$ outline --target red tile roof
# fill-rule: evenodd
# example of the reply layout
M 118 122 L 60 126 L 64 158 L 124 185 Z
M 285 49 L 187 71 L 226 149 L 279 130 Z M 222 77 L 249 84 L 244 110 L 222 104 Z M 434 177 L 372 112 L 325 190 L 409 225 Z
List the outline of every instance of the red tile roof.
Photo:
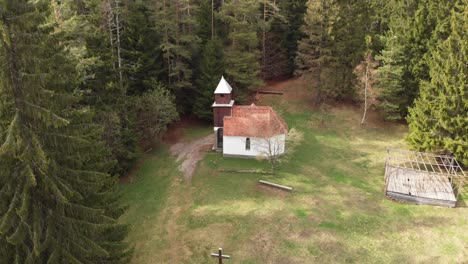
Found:
M 287 134 L 288 127 L 284 120 L 269 106 L 257 106 L 253 104 L 249 106 L 233 106 L 232 112 L 232 116 L 224 117 L 224 129 L 223 134 L 226 136 L 261 137 L 270 137 L 281 134 Z

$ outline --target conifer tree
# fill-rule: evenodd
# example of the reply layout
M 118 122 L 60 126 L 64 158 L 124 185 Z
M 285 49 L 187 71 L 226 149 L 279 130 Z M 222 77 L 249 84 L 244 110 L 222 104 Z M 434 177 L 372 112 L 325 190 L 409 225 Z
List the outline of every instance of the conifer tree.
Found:
M 211 120 L 213 116 L 211 106 L 213 102 L 213 93 L 224 71 L 224 66 L 223 49 L 221 41 L 215 37 L 213 40 L 209 40 L 205 45 L 202 51 L 202 56 L 199 65 L 198 77 L 196 81 L 197 86 L 196 95 L 194 102 L 193 111 L 195 115 L 202 119 Z
M 381 21 L 389 28 L 382 37 L 384 48 L 378 58 L 384 66 L 377 70 L 377 86 L 379 93 L 380 106 L 383 110 L 385 119 L 392 120 L 402 120 L 408 115 L 408 108 L 412 106 L 418 95 L 421 81 L 429 81 L 430 50 L 435 47 L 438 41 L 447 37 L 448 18 L 450 17 L 450 11 L 453 7 L 455 1 L 435 0 L 411 0 L 407 1 L 385 1 L 380 5 L 383 10 Z
M 6 66 L 0 68 L 0 111 L 2 116 L 0 140 L 0 263 L 127 263 L 129 255 L 126 244 L 122 242 L 126 234 L 125 226 L 118 225 L 116 221 L 123 211 L 115 196 L 116 180 L 105 173 L 114 164 L 106 158 L 106 150 L 99 140 L 101 130 L 92 123 L 92 111 L 81 106 L 77 91 L 76 72 L 56 38 L 52 38 L 50 24 L 45 23 L 49 13 L 49 1 L 6 0 L 0 3 L 0 64 Z
M 199 47 L 199 40 L 196 34 L 195 19 L 194 15 L 198 7 L 193 0 L 153 0 L 151 5 L 153 13 L 152 18 L 158 31 L 162 33 L 162 40 L 160 46 L 163 52 L 164 63 L 167 70 L 167 75 L 165 81 L 175 95 L 178 102 L 179 110 L 187 110 L 187 107 L 193 87 L 192 80 L 193 71 L 192 70 L 192 60 Z
M 262 39 L 261 43 L 262 57 L 262 68 L 266 67 L 267 63 L 268 40 L 268 36 L 271 30 L 272 24 L 275 20 L 284 18 L 279 14 L 279 9 L 275 2 L 267 0 L 263 0 L 262 7 L 263 10 L 262 15 L 261 25 Z
M 338 3 L 334 0 L 313 0 L 308 2 L 307 11 L 304 20 L 305 22 L 302 31 L 306 37 L 299 42 L 296 60 L 297 69 L 296 74 L 301 75 L 312 71 L 316 71 L 318 83 L 317 88 L 317 104 L 321 103 L 325 98 L 333 96 L 335 87 L 333 82 L 334 78 L 331 78 L 334 73 L 333 68 L 337 66 L 338 60 L 334 53 L 334 38 L 333 34 L 336 30 L 334 25 L 337 19 L 339 10 Z
M 408 119 L 410 130 L 407 140 L 415 149 L 424 151 L 443 152 L 452 154 L 466 166 L 468 162 L 468 121 L 466 113 L 468 108 L 467 87 L 468 69 L 466 65 L 468 58 L 468 37 L 466 29 L 468 28 L 468 12 L 462 1 L 458 1 L 450 18 L 450 36 L 445 40 L 440 42 L 431 52 L 430 69 L 431 81 L 422 81 L 420 96 L 416 101 L 414 107 L 410 109 Z
M 260 6 L 258 0 L 231 0 L 225 2 L 222 6 L 220 12 L 220 19 L 227 25 L 228 31 L 228 45 L 225 49 L 225 56 L 226 74 L 230 80 L 231 84 L 238 89 L 241 94 L 252 88 L 258 86 L 262 83 L 259 79 L 260 69 L 260 60 L 261 56 L 259 48 L 259 40 L 257 34 L 260 30 L 258 26 L 262 18 L 260 11 Z
M 272 26 L 272 31 L 279 37 L 277 44 L 281 45 L 282 49 L 286 51 L 287 66 L 288 74 L 293 75 L 296 66 L 294 61 L 297 53 L 298 43 L 304 36 L 301 28 L 304 23 L 304 18 L 307 8 L 307 0 L 280 0 L 276 1 L 281 14 L 284 18 L 286 22 L 275 21 Z
M 394 121 L 399 120 L 406 115 L 407 107 L 414 96 L 414 94 L 405 89 L 404 76 L 405 71 L 404 64 L 406 59 L 403 46 L 398 43 L 398 39 L 394 37 L 388 37 L 386 41 L 387 48 L 381 51 L 381 55 L 376 56 L 376 59 L 382 62 L 382 66 L 377 70 L 377 87 L 379 87 L 379 97 L 381 101 L 380 106 L 383 111 L 384 119 Z M 393 33 L 387 33 L 390 35 Z
M 296 74 L 300 75 L 306 73 L 310 72 L 315 75 L 318 82 L 316 89 L 316 104 L 326 99 L 334 99 L 353 98 L 354 94 L 353 83 L 356 77 L 353 72 L 354 68 L 358 65 L 364 56 L 366 45 L 367 24 L 369 10 L 368 6 L 356 1 L 316 0 L 312 0 L 307 3 L 308 7 L 307 12 L 304 19 L 305 23 L 302 29 L 305 36 L 299 43 L 298 51 L 296 59 Z
M 162 51 L 160 46 L 161 38 L 161 34 L 156 31 L 150 17 L 151 13 L 148 8 L 149 0 L 139 1 L 132 0 L 127 2 L 126 20 L 124 36 L 122 43 L 123 48 L 124 70 L 125 79 L 127 84 L 127 95 L 139 94 L 152 89 L 152 79 L 160 79 L 164 78 L 166 73 L 164 68 Z
M 218 3 L 217 5 L 218 0 L 200 0 L 199 8 L 196 14 L 197 34 L 200 39 L 202 45 L 206 44 L 207 41 L 214 38 L 216 36 L 218 36 L 222 27 L 219 26 L 219 19 L 216 15 L 218 8 Z
M 418 92 L 418 78 L 411 73 L 411 61 L 414 56 L 417 56 L 419 61 L 423 61 L 422 59 L 423 53 L 415 54 L 411 51 L 411 47 L 416 40 L 412 37 L 416 35 L 413 31 L 416 26 L 414 18 L 417 10 L 419 0 L 413 0 L 404 2 L 396 2 L 390 1 L 383 4 L 387 13 L 382 14 L 389 28 L 381 38 L 384 45 L 384 48 L 376 58 L 377 60 L 381 61 L 382 65 L 377 71 L 377 75 L 376 85 L 378 92 L 379 106 L 382 110 L 384 119 L 394 121 L 403 119 L 407 115 L 408 107 L 411 106 Z M 420 28 L 425 27 L 422 24 Z M 425 46 L 420 44 L 416 46 Z
M 141 42 L 147 43 L 153 40 L 155 36 L 145 23 L 144 12 L 140 13 L 139 5 L 132 1 L 123 6 L 118 6 L 121 1 L 109 0 L 77 0 L 69 1 L 51 2 L 54 8 L 54 21 L 56 25 L 56 34 L 62 34 L 66 46 L 73 57 L 80 77 L 80 88 L 83 94 L 84 102 L 95 110 L 94 120 L 103 126 L 104 132 L 102 136 L 106 145 L 111 151 L 110 158 L 118 161 L 112 170 L 111 174 L 122 174 L 131 167 L 132 163 L 138 156 L 138 139 L 133 130 L 134 118 L 127 109 L 132 106 L 126 95 L 138 93 L 145 89 L 145 79 L 136 79 L 143 75 L 142 71 L 148 71 L 155 74 L 158 72 L 158 64 L 154 60 L 158 50 L 152 44 L 142 47 Z M 140 50 L 147 48 L 148 55 L 144 56 Z M 120 66 L 119 68 L 118 50 L 120 50 Z M 119 28 L 119 35 L 117 35 L 117 24 Z M 122 73 L 122 83 L 120 79 L 120 73 Z M 137 19 L 140 25 L 135 25 Z M 120 38 L 120 45 L 116 40 Z
M 335 99 L 353 98 L 355 90 L 351 88 L 356 78 L 353 72 L 355 68 L 361 61 L 365 59 L 367 47 L 366 42 L 366 35 L 368 31 L 367 26 L 369 18 L 369 6 L 361 1 L 339 1 L 338 15 L 334 24 L 334 28 L 333 39 L 334 43 L 333 54 L 337 59 L 337 64 L 334 68 L 334 75 L 336 91 L 334 95 Z

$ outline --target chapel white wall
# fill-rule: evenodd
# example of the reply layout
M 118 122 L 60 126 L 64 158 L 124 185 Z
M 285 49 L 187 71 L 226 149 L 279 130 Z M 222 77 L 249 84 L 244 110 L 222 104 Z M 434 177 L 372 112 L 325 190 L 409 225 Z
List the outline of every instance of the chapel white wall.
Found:
M 224 136 L 223 141 L 223 154 L 230 155 L 242 156 L 257 157 L 266 157 L 268 150 L 268 140 L 264 138 L 252 137 L 250 139 L 250 150 L 246 150 L 246 141 L 247 137 L 231 136 Z M 286 134 L 280 134 L 269 139 L 270 142 L 276 146 L 278 146 L 278 155 L 284 154 L 285 148 L 285 144 Z

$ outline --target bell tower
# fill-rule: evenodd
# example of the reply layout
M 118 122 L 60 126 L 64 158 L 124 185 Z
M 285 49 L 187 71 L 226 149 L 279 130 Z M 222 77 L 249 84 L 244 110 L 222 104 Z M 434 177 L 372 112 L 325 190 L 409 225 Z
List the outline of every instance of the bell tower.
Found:
M 214 130 L 216 138 L 215 149 L 221 150 L 223 146 L 223 121 L 225 116 L 231 116 L 232 112 L 232 108 L 234 104 L 234 100 L 232 98 L 232 88 L 226 80 L 222 77 L 214 93 L 215 97 L 215 101 L 212 106 L 213 110 L 213 114 Z

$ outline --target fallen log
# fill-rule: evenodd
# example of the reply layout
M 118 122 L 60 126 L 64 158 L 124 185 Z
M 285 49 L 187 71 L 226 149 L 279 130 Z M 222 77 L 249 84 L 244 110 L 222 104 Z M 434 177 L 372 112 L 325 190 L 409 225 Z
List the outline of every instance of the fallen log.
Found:
M 153 150 L 152 146 L 151 148 L 147 149 L 149 150 L 144 151 L 144 153 L 147 153 Z
M 260 183 L 266 185 L 282 189 L 288 191 L 292 191 L 293 189 L 293 188 L 286 186 L 273 183 L 262 180 L 259 180 Z
M 244 170 L 226 169 L 220 169 L 219 172 L 224 172 L 239 173 L 256 174 L 273 174 L 272 172 L 259 170 Z
M 259 90 L 255 91 L 260 94 L 271 94 L 282 95 L 285 93 L 281 91 L 257 91 Z

